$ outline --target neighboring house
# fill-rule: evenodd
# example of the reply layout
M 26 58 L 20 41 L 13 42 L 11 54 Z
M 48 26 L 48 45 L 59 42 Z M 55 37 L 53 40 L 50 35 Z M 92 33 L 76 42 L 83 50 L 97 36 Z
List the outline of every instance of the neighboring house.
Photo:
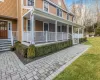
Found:
M 83 36 L 83 31 L 84 27 L 75 23 L 74 22 L 74 14 L 70 13 L 67 8 L 64 0 L 0 0 L 0 39 L 8 39 L 12 41 L 14 39 L 18 40 L 24 43 L 30 43 L 30 42 L 35 44 L 40 43 L 50 42 L 65 41 L 69 39 L 73 39 L 73 44 L 75 44 L 79 43 L 79 38 L 82 38 Z

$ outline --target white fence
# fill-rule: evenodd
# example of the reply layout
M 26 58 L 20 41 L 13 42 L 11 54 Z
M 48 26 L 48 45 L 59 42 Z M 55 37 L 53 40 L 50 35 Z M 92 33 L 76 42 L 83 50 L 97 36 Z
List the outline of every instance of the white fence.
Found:
M 56 33 L 55 32 L 43 31 L 35 31 L 34 34 L 34 39 L 35 43 L 42 42 L 51 42 L 52 40 L 52 42 L 56 40 L 56 36 L 55 38 Z M 67 40 L 67 36 L 68 36 L 67 32 L 57 32 L 57 40 L 60 41 Z M 23 41 L 30 42 L 31 40 L 31 36 L 32 38 L 31 33 L 30 31 L 24 31 L 23 34 Z M 69 39 L 69 38 L 68 37 L 68 39 Z

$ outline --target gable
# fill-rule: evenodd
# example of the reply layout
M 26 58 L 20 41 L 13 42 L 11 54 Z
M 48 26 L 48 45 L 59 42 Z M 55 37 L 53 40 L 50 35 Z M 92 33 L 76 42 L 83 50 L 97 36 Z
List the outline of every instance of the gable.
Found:
M 66 5 L 64 0 L 49 0 L 56 4 L 60 6 L 65 10 L 67 10 Z

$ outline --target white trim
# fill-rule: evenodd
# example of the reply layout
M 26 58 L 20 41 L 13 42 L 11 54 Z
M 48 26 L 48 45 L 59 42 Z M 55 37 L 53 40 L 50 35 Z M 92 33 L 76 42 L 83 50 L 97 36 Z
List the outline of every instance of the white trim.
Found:
M 30 10 L 23 15 L 23 17 L 28 14 L 28 13 L 32 11 L 32 9 Z
M 11 33 L 9 38 L 9 22 L 10 24 L 10 34 L 12 31 L 12 21 L 8 21 L 8 27 L 7 25 L 8 33 L 8 39 L 11 38 Z
M 77 24 L 73 22 L 63 18 L 63 17 L 58 16 L 51 13 L 46 12 L 41 9 L 36 8 L 34 8 L 38 10 L 46 13 L 54 16 L 65 20 L 73 23 L 75 24 Z
M 44 0 L 43 3 L 43 10 L 47 13 L 49 13 L 49 5 L 50 5 L 48 1 Z M 44 8 L 44 2 L 47 2 L 48 6 L 48 11 L 45 11 Z

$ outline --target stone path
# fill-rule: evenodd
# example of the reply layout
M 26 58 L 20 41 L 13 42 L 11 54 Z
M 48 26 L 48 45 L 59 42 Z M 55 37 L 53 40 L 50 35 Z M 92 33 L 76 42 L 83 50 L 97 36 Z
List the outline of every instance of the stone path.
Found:
M 4 52 L 0 53 L 0 80 L 44 80 L 49 76 L 56 71 L 62 66 L 68 62 L 76 56 L 80 54 L 82 52 L 88 48 L 88 46 L 80 44 L 75 46 L 74 46 L 58 52 L 56 53 L 45 57 L 37 60 L 25 65 L 19 60 L 15 53 L 8 51 L 9 52 Z

